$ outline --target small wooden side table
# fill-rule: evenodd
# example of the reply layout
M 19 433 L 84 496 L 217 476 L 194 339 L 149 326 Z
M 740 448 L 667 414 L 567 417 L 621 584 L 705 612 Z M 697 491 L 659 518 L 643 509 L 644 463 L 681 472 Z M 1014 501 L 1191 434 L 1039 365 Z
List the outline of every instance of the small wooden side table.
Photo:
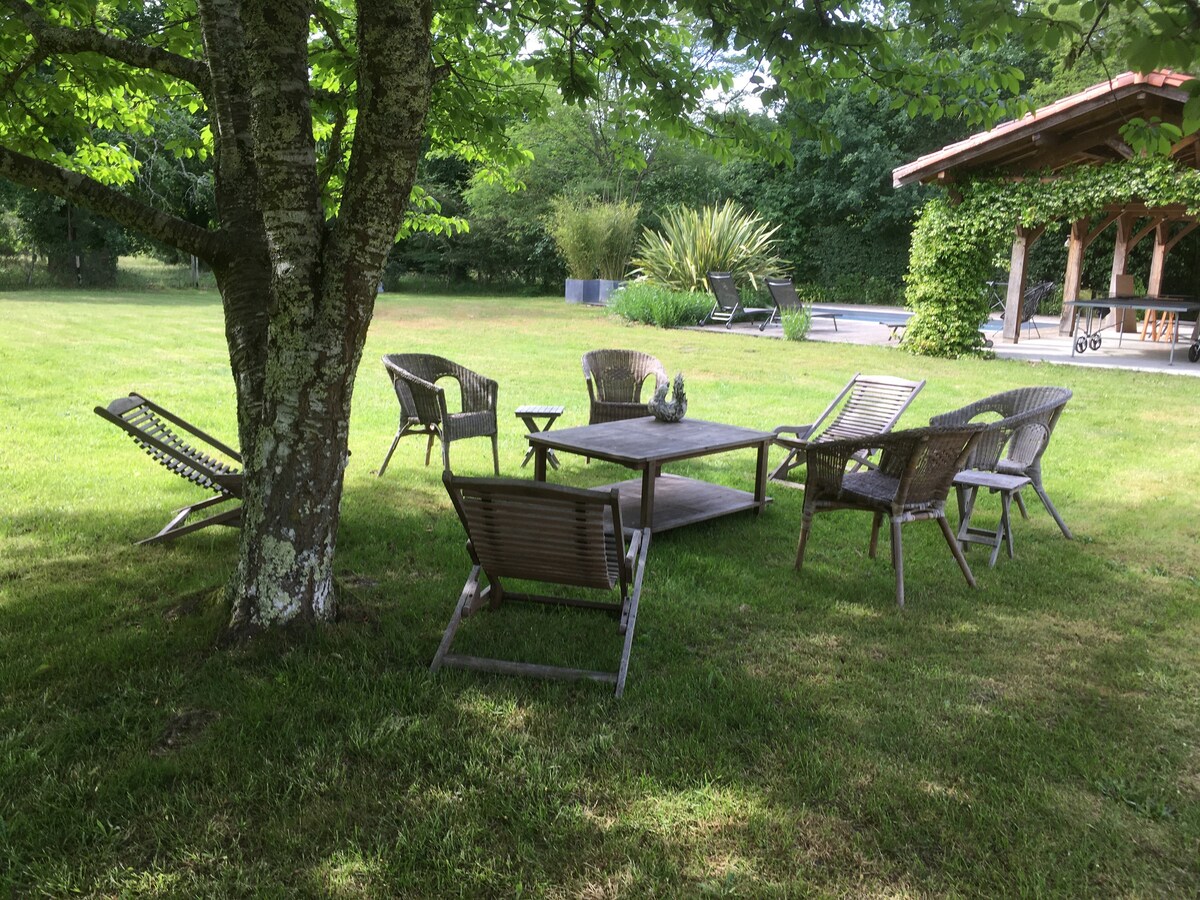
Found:
M 561 406 L 549 406 L 525 405 L 516 409 L 515 415 L 522 420 L 531 434 L 549 430 L 558 417 L 563 414 L 565 407 Z M 547 454 L 547 460 L 554 469 L 559 469 L 559 462 L 553 451 L 549 450 Z M 532 443 L 524 457 L 522 467 L 526 466 L 535 453 Z M 539 424 L 538 419 L 545 419 L 544 424 Z
M 1013 557 L 1013 543 L 1010 518 L 1011 501 L 1021 488 L 1031 484 L 1031 480 L 1026 476 L 1005 474 L 973 469 L 961 471 L 954 479 L 960 516 L 960 524 L 957 539 L 965 551 L 968 543 L 977 543 L 993 547 L 988 567 L 994 567 L 1001 544 L 1006 542 L 1009 559 Z M 998 526 L 995 531 L 970 525 L 977 494 L 980 487 L 999 493 L 1001 497 L 1001 514 Z

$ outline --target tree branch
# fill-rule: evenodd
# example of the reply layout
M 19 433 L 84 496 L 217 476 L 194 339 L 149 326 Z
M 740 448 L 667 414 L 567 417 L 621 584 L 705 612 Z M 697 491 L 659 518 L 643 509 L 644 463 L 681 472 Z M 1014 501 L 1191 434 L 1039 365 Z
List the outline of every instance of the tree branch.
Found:
M 221 234 L 200 227 L 162 211 L 84 175 L 0 147 L 0 176 L 23 186 L 46 192 L 86 207 L 127 227 L 199 257 L 211 265 L 219 263 L 228 253 Z
M 325 272 L 344 281 L 347 290 L 368 293 L 371 299 L 387 253 L 401 224 L 419 161 L 433 77 L 431 22 L 434 14 L 431 0 L 403 3 L 359 2 L 357 41 L 359 52 L 357 73 L 358 115 L 339 216 L 331 241 Z M 364 333 L 370 309 L 365 310 L 367 316 L 352 325 Z
M 203 63 L 156 47 L 107 35 L 94 28 L 73 28 L 51 25 L 29 4 L 23 0 L 2 0 L 28 28 L 41 51 L 47 55 L 55 53 L 68 54 L 92 52 L 132 67 L 160 72 L 193 85 L 207 96 L 211 86 L 208 69 Z

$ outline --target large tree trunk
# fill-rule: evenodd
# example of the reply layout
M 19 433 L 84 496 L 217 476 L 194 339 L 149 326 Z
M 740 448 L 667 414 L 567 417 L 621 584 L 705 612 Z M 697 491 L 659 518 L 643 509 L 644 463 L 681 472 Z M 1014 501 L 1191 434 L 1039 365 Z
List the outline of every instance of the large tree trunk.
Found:
M 242 4 L 250 81 L 255 87 L 251 106 L 256 184 L 269 267 L 269 307 L 261 384 L 256 373 L 260 309 L 247 298 L 226 294 L 226 312 L 245 324 L 246 370 L 240 370 L 232 328 L 230 342 L 240 406 L 257 424 L 243 442 L 249 446 L 239 562 L 233 585 L 232 628 L 240 630 L 296 620 L 330 620 L 334 615 L 333 565 L 348 444 L 352 389 L 387 252 L 400 225 L 416 172 L 433 77 L 430 49 L 431 6 L 427 0 L 359 0 L 358 124 L 338 220 L 325 225 L 311 133 L 305 44 L 309 19 L 306 4 L 247 0 Z M 230 278 L 230 288 L 241 292 L 253 278 Z
M 368 298 L 327 293 L 316 299 L 316 309 L 296 308 L 274 317 L 261 420 L 243 508 L 241 551 L 234 586 L 233 627 L 266 626 L 295 619 L 322 620 L 334 615 L 333 563 L 347 450 L 353 380 L 362 342 L 347 340 L 343 322 L 369 302 Z

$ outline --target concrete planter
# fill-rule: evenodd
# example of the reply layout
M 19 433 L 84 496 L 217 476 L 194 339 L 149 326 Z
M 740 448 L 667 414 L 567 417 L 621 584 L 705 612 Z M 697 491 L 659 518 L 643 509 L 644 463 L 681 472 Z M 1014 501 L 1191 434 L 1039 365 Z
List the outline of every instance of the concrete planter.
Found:
M 565 298 L 568 303 L 579 303 L 591 305 L 607 305 L 609 296 L 624 282 L 616 280 L 596 279 L 567 279 L 565 285 Z

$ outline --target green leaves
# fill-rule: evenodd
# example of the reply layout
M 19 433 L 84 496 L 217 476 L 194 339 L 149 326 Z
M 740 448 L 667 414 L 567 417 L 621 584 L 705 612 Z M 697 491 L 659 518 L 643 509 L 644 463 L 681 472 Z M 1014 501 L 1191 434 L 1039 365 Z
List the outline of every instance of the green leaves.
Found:
M 609 202 L 560 196 L 553 201 L 548 229 L 567 267 L 569 277 L 579 279 L 600 278 L 610 280 L 621 280 L 626 276 L 627 264 L 636 235 L 639 205 L 625 201 Z
M 903 344 L 916 352 L 938 356 L 957 356 L 977 352 L 982 347 L 977 331 L 988 315 L 983 287 L 1017 225 L 1034 227 L 1058 220 L 1074 220 L 1095 215 L 1108 206 L 1142 200 L 1149 207 L 1183 205 L 1193 214 L 1200 213 L 1200 170 L 1180 167 L 1164 157 L 1146 157 L 1100 166 L 1080 166 L 1068 171 L 1027 178 L 1022 181 L 978 180 L 960 185 L 962 201 L 953 207 L 941 196 L 926 203 L 914 229 L 905 301 L 915 312 Z M 1180 129 L 1153 121 L 1140 126 L 1166 141 Z
M 776 255 L 775 234 L 778 230 L 753 213 L 742 212 L 731 200 L 720 206 L 711 206 L 698 210 L 680 207 L 668 212 L 663 216 L 661 232 L 646 230 L 632 264 L 637 275 L 655 284 L 682 291 L 707 291 L 706 275 L 710 271 L 726 271 L 734 273 L 739 282 L 757 284 L 762 277 L 783 273 L 786 264 Z

